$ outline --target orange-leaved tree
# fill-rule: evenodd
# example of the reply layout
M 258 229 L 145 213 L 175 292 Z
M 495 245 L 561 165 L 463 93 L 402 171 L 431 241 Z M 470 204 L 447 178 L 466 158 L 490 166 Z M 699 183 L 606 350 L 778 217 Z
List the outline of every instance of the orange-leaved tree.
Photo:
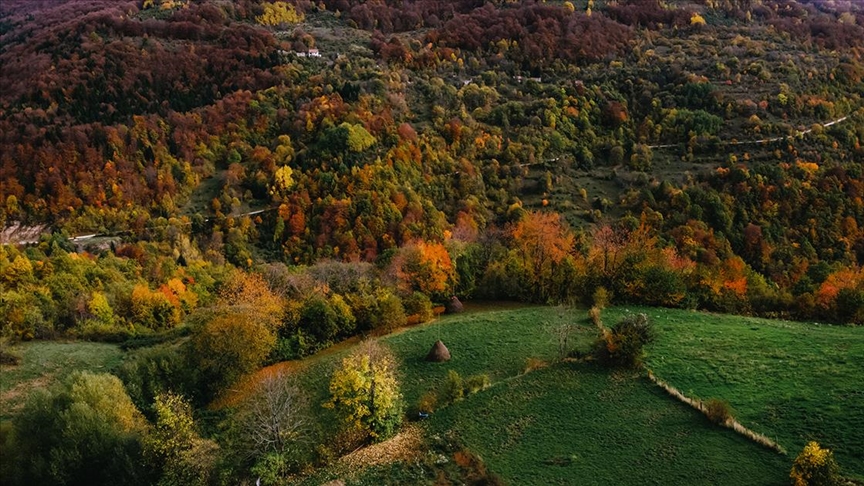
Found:
M 572 234 L 566 227 L 557 213 L 529 212 L 524 213 L 520 220 L 511 227 L 512 246 L 510 257 L 518 262 L 524 271 L 527 282 L 532 288 L 530 293 L 535 300 L 546 300 L 550 295 L 555 267 L 568 257 L 573 247 L 574 238 Z
M 440 243 L 419 240 L 409 244 L 402 248 L 392 260 L 390 274 L 395 277 L 402 288 L 407 291 L 419 291 L 433 298 L 444 298 L 454 290 L 457 280 L 456 269 L 446 247 Z

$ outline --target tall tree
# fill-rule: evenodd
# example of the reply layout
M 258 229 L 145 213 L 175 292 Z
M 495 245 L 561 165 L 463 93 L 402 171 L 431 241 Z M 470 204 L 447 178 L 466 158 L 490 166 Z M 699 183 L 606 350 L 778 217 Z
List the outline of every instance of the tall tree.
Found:
M 403 403 L 396 374 L 397 364 L 396 358 L 388 348 L 374 341 L 367 341 L 349 356 L 343 359 L 340 367 L 335 370 L 329 386 L 331 397 L 323 406 L 335 409 L 347 430 L 359 431 L 375 442 L 382 440 L 394 435 L 402 421 Z

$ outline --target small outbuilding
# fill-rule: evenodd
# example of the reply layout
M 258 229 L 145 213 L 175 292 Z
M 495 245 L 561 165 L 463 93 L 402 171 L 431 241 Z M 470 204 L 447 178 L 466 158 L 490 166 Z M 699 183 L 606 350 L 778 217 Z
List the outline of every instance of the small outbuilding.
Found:
M 434 362 L 440 362 L 449 361 L 451 358 L 451 354 L 447 348 L 441 340 L 437 340 L 427 355 L 426 360 Z

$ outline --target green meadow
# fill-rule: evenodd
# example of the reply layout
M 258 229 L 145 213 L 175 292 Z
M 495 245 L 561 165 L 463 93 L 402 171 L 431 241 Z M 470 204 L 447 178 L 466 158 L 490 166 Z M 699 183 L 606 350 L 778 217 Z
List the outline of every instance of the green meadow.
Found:
M 117 345 L 100 343 L 82 342 L 58 342 L 40 341 L 20 344 L 13 349 L 22 357 L 21 364 L 17 366 L 3 366 L 0 370 L 0 419 L 7 419 L 22 406 L 28 395 L 34 390 L 48 387 L 62 380 L 75 371 L 112 372 L 122 362 L 123 352 Z
M 619 307 L 605 310 L 602 318 L 608 327 L 628 313 L 645 312 L 656 327 L 658 339 L 648 350 L 647 365 L 657 376 L 692 397 L 724 399 L 731 404 L 736 418 L 746 426 L 779 442 L 788 452 L 783 456 L 710 422 L 699 413 L 673 399 L 638 373 L 610 371 L 589 363 L 555 363 L 556 347 L 548 327 L 566 322 L 575 324 L 573 348 L 586 352 L 597 333 L 584 311 L 544 307 L 507 308 L 499 310 L 487 305 L 481 311 L 443 317 L 437 321 L 382 338 L 401 359 L 403 393 L 409 406 L 427 391 L 441 388 L 450 369 L 464 377 L 487 373 L 493 386 L 439 410 L 422 423 L 428 437 L 454 436 L 508 484 L 786 484 L 792 460 L 809 439 L 833 449 L 845 475 L 859 478 L 862 473 L 864 400 L 861 395 L 864 372 L 864 329 L 767 320 L 668 309 Z M 423 478 L 432 480 L 431 472 L 401 464 L 349 477 L 349 483 L 367 484 Z M 347 350 L 312 359 L 302 381 L 322 402 L 326 396 L 327 376 Z M 428 363 L 423 358 L 436 339 L 442 339 L 454 355 L 450 363 Z M 529 358 L 543 360 L 551 366 L 524 373 Z
M 608 370 L 590 362 L 557 362 L 557 349 L 550 328 L 563 324 L 573 324 L 569 347 L 585 354 L 597 334 L 583 309 L 486 304 L 379 338 L 399 356 L 402 392 L 409 408 L 426 392 L 441 390 L 450 369 L 464 377 L 486 374 L 492 386 L 441 408 L 421 423 L 427 455 L 426 463 L 398 463 L 350 473 L 336 468 L 324 469 L 306 483 L 342 477 L 349 484 L 435 483 L 436 471 L 428 467 L 435 443 L 445 437 L 482 459 L 488 469 L 507 484 L 787 484 L 791 462 L 807 441 L 814 440 L 833 450 L 844 474 L 858 480 L 864 476 L 864 366 L 864 329 L 731 316 L 670 309 L 616 307 L 603 311 L 603 322 L 610 327 L 627 313 L 646 312 L 657 331 L 657 340 L 647 348 L 646 366 L 662 379 L 692 398 L 727 400 L 741 424 L 776 441 L 788 451 L 781 455 L 712 423 L 696 411 L 669 396 L 638 372 Z M 9 418 L 33 389 L 51 386 L 75 370 L 114 371 L 123 360 L 123 351 L 113 344 L 33 342 L 16 347 L 24 359 L 18 367 L 4 367 L 0 375 L 2 418 Z M 297 378 L 324 424 L 323 435 L 334 431 L 337 423 L 318 405 L 326 400 L 330 373 L 355 344 L 345 343 L 296 364 Z M 453 358 L 447 363 L 427 363 L 424 356 L 438 338 L 448 346 Z

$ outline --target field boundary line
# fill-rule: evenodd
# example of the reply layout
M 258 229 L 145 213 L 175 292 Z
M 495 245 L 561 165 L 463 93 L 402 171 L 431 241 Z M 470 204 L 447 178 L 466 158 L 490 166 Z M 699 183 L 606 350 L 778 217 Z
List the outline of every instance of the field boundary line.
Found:
M 732 417 L 728 417 L 721 425 L 732 430 L 741 435 L 763 446 L 773 450 L 781 454 L 786 455 L 786 450 L 776 442 L 764 435 L 756 432 L 749 429 Z M 688 397 L 674 387 L 656 377 L 651 371 L 647 371 L 647 376 L 654 384 L 666 391 L 669 395 L 699 411 L 704 414 L 707 413 L 704 404 L 701 400 Z

